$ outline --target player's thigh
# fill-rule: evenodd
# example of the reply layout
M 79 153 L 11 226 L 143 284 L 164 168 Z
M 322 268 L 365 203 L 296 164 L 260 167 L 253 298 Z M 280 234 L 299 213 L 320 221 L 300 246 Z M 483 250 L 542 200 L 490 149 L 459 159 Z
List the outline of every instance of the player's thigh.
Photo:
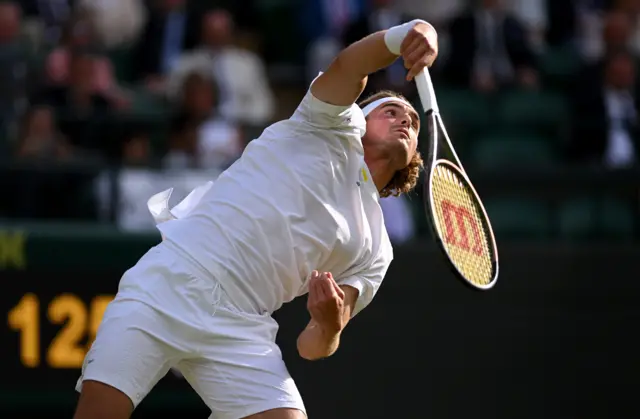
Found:
M 270 351 L 262 350 L 264 344 L 254 344 L 254 342 L 226 342 L 216 348 L 215 355 L 208 358 L 183 360 L 177 366 L 185 378 L 213 412 L 212 417 L 218 419 L 239 419 L 265 413 L 265 418 L 306 418 L 305 408 L 300 394 L 282 359 L 280 351 L 274 342 Z
M 179 359 L 180 353 L 171 345 L 172 333 L 162 315 L 143 303 L 135 301 L 120 301 L 116 299 L 110 305 L 106 311 L 95 340 L 86 356 L 76 388 L 81 394 L 78 404 L 78 419 L 102 417 L 101 406 L 111 404 L 121 406 L 122 395 L 126 396 L 131 409 L 135 408 L 158 382 Z M 107 416 L 114 419 L 124 416 Z

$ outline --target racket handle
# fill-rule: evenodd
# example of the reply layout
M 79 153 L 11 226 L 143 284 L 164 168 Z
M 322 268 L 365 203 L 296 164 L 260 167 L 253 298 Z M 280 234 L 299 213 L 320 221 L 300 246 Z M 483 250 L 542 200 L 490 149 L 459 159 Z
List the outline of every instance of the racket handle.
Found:
M 415 76 L 415 81 L 421 102 L 422 105 L 425 112 L 432 110 L 436 113 L 439 113 L 439 109 L 437 103 L 434 89 L 432 81 L 429 73 L 428 68 L 425 67 L 422 72 Z

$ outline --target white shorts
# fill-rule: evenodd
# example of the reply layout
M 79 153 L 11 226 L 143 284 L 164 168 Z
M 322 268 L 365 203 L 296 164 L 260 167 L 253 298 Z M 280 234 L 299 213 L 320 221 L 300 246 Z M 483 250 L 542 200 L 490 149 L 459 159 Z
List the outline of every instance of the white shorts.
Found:
M 164 243 L 150 250 L 138 263 L 123 276 L 116 298 L 107 308 L 95 340 L 86 356 L 76 390 L 81 391 L 83 380 L 94 380 L 113 386 L 127 395 L 136 407 L 161 378 L 172 368 L 178 369 L 212 411 L 215 419 L 238 419 L 276 408 L 294 408 L 306 413 L 300 394 L 283 361 L 280 350 L 275 341 L 278 325 L 270 315 L 246 313 L 236 308 L 219 284 L 213 280 L 205 279 L 169 245 Z

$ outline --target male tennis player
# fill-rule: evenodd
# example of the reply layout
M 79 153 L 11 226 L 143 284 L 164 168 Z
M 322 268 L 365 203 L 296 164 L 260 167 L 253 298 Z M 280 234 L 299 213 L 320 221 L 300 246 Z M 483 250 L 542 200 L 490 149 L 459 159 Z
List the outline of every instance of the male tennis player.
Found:
M 419 127 L 419 115 L 403 97 L 383 92 L 360 106 L 354 104 L 366 84 L 367 75 L 391 64 L 401 55 L 408 70 L 408 82 L 437 57 L 437 32 L 424 21 L 414 21 L 371 35 L 347 47 L 313 83 L 292 117 L 269 127 L 247 147 L 242 157 L 216 180 L 194 190 L 178 207 L 168 211 L 169 190 L 152 198 L 149 203 L 164 239 L 122 277 L 116 299 L 108 306 L 95 341 L 86 357 L 77 389 L 81 392 L 75 419 L 126 419 L 170 368 L 178 369 L 219 419 L 303 419 L 306 415 L 302 399 L 284 364 L 275 340 L 278 326 L 270 315 L 286 302 L 308 292 L 308 310 L 312 318 L 297 340 L 299 355 L 312 361 L 334 354 L 347 322 L 372 301 L 393 257 L 379 204 L 379 197 L 408 191 L 415 185 L 422 160 L 416 150 Z

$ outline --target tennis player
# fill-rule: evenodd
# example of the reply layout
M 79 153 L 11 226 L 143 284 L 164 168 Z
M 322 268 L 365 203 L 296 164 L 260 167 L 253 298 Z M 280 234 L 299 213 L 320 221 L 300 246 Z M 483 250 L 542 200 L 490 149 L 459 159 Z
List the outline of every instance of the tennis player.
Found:
M 297 340 L 299 354 L 310 361 L 328 357 L 337 350 L 341 334 L 350 319 L 372 302 L 393 257 L 378 198 L 406 192 L 415 186 L 422 161 L 416 149 L 420 116 L 400 95 L 384 92 L 359 105 L 354 104 L 367 82 L 367 75 L 388 66 L 401 56 L 407 69 L 407 82 L 437 58 L 437 33 L 424 21 L 414 21 L 371 35 L 347 47 L 315 81 L 292 116 L 269 127 L 247 147 L 241 158 L 214 181 L 196 189 L 172 211 L 168 205 L 170 190 L 153 197 L 148 204 L 164 240 L 145 254 L 121 279 L 117 295 L 107 309 L 93 345 L 86 356 L 77 390 L 81 392 L 74 419 L 126 419 L 170 368 L 178 369 L 213 412 L 212 419 L 305 419 L 304 403 L 283 361 L 275 339 L 278 326 L 270 315 L 284 303 L 308 292 L 308 309 L 311 319 Z

